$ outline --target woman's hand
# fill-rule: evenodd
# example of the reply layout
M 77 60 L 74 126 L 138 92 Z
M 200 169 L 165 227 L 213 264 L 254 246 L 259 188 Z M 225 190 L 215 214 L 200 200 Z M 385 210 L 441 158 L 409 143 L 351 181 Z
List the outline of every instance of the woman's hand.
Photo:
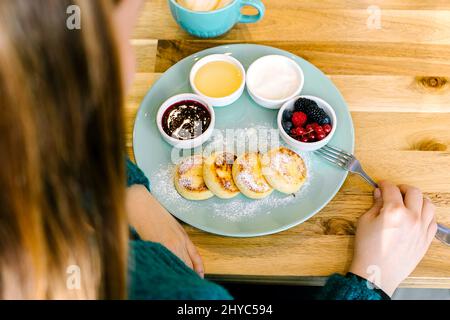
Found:
M 186 263 L 186 265 L 193 269 L 202 277 L 204 277 L 204 269 L 202 260 L 199 254 L 183 228 L 153 197 L 144 186 L 139 185 L 135 185 L 127 189 L 126 202 L 126 208 L 130 224 L 135 228 L 139 235 L 143 240 L 161 243 Z
M 435 207 L 428 198 L 424 198 L 422 193 L 419 189 L 406 185 L 396 186 L 388 182 L 380 182 L 380 189 L 376 189 L 374 193 L 375 202 L 373 207 L 359 219 L 356 233 L 354 257 L 349 271 L 366 279 L 371 276 L 373 272 L 379 271 L 378 281 L 371 281 L 391 296 L 400 283 L 414 270 L 427 251 L 437 231 L 437 226 L 435 216 Z

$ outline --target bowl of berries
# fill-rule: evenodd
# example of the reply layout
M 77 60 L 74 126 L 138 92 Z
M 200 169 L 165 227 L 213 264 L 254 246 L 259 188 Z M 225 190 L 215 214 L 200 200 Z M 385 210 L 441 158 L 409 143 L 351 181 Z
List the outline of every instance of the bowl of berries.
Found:
M 317 97 L 302 95 L 294 98 L 286 102 L 279 110 L 277 121 L 281 137 L 288 145 L 300 151 L 313 151 L 319 149 L 328 143 L 332 138 L 336 130 L 337 121 L 335 112 L 331 106 L 325 101 Z

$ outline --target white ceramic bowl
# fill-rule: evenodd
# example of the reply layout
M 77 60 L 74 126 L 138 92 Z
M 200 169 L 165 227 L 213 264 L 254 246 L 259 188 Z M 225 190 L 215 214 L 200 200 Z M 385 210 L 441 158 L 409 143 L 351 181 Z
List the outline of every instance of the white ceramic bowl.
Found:
M 221 107 L 229 105 L 233 103 L 240 98 L 245 88 L 245 84 L 246 74 L 245 70 L 242 64 L 236 59 L 228 55 L 224 54 L 213 54 L 202 58 L 194 64 L 190 72 L 190 84 L 193 91 L 207 101 L 214 107 Z M 199 69 L 208 63 L 212 62 L 215 61 L 223 61 L 231 63 L 237 67 L 241 71 L 242 75 L 242 82 L 238 90 L 228 96 L 217 98 L 213 97 L 209 97 L 205 95 L 199 91 L 195 84 L 195 76 Z
M 247 71 L 246 83 L 248 92 L 251 97 L 257 104 L 270 109 L 278 109 L 287 101 L 300 94 L 301 91 L 304 85 L 304 74 L 301 68 L 294 60 L 282 55 L 267 55 L 255 60 L 250 66 Z M 292 68 L 295 73 L 296 71 L 298 78 L 298 82 L 294 89 L 287 95 L 280 99 L 271 99 L 263 96 L 256 92 L 255 84 L 260 76 L 260 72 L 269 64 L 275 65 L 280 70 L 275 70 L 275 72 L 280 72 L 281 68 L 284 67 Z
M 176 148 L 181 149 L 192 149 L 197 147 L 201 145 L 208 140 L 211 136 L 213 132 L 215 124 L 215 113 L 213 107 L 205 100 L 201 97 L 194 94 L 187 93 L 173 96 L 166 100 L 160 107 L 157 114 L 156 119 L 158 129 L 160 133 L 164 140 Z M 166 110 L 174 104 L 181 101 L 188 101 L 186 100 L 196 101 L 202 104 L 207 108 L 210 113 L 211 117 L 211 121 L 209 126 L 206 131 L 197 137 L 193 139 L 187 140 L 181 140 L 174 138 L 170 136 L 163 130 L 162 123 L 162 119 L 164 114 Z
M 277 119 L 278 128 L 281 136 L 284 141 L 290 146 L 297 150 L 302 151 L 314 151 L 319 149 L 327 144 L 332 138 L 336 130 L 337 124 L 337 119 L 336 114 L 333 108 L 325 101 L 317 97 L 313 96 L 304 95 L 295 97 L 288 101 L 280 108 Z M 318 105 L 321 108 L 329 115 L 331 120 L 332 130 L 323 140 L 315 142 L 307 143 L 302 142 L 295 139 L 290 136 L 284 129 L 282 125 L 282 119 L 284 111 L 289 110 L 293 110 L 295 102 L 300 98 L 306 98 L 315 101 Z

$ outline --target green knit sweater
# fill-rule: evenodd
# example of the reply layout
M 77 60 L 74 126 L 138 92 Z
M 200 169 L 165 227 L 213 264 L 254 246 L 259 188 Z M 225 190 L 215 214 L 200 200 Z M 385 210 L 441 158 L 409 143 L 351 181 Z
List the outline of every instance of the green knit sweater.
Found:
M 129 299 L 175 300 L 228 300 L 232 298 L 226 290 L 218 285 L 201 278 L 172 253 L 160 244 L 140 240 L 139 235 L 131 228 L 132 236 L 135 240 L 130 240 L 129 273 Z M 339 275 L 331 275 L 318 298 L 330 300 L 381 300 L 390 298 L 379 289 L 370 289 L 366 280 L 350 273 L 345 276 Z M 127 159 L 127 182 L 128 186 L 139 184 L 145 185 L 150 190 L 148 180 L 143 173 L 137 166 Z

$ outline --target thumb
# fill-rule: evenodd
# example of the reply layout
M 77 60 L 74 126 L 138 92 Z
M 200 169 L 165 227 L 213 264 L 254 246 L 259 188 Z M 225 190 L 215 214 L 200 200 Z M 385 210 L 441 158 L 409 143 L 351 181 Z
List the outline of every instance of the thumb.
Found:
M 381 191 L 379 188 L 376 188 L 373 193 L 374 201 L 373 206 L 366 212 L 362 215 L 358 221 L 358 223 L 362 223 L 362 221 L 370 221 L 378 216 L 383 205 L 383 201 Z
M 372 208 L 368 211 L 371 212 L 374 214 L 378 214 L 381 209 L 383 205 L 383 200 L 381 192 L 382 191 L 378 188 L 376 188 L 373 193 L 374 201 Z

